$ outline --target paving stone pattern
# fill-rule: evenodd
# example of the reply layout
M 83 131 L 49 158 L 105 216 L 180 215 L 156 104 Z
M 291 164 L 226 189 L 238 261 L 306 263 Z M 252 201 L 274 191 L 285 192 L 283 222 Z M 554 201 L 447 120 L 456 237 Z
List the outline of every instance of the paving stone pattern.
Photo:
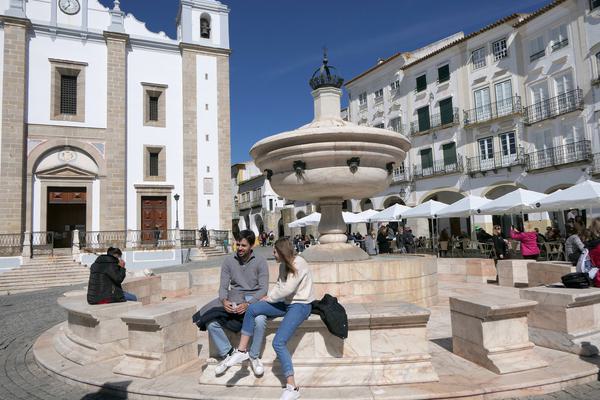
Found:
M 82 288 L 83 284 L 78 286 L 54 288 L 42 291 L 6 296 L 0 296 L 0 363 L 2 371 L 0 373 L 0 400 L 35 400 L 39 399 L 50 400 L 62 399 L 67 400 L 110 400 L 118 398 L 100 389 L 93 391 L 66 384 L 45 373 L 35 362 L 31 349 L 34 342 L 44 331 L 66 319 L 66 312 L 57 305 L 56 300 L 65 291 Z M 526 397 L 518 400 L 583 400 L 600 399 L 600 382 L 573 387 L 562 391 L 546 395 Z M 220 264 L 221 258 L 195 263 L 190 263 L 174 268 L 164 268 L 162 272 L 178 270 L 183 271 L 192 269 L 212 266 Z M 256 251 L 265 256 L 270 256 L 271 248 L 261 248 Z

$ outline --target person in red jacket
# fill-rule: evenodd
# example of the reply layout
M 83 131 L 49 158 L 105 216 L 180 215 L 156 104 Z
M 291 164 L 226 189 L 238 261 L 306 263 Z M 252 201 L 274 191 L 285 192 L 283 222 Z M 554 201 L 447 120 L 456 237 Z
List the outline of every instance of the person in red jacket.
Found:
M 521 242 L 521 252 L 524 259 L 528 259 L 537 260 L 539 256 L 540 252 L 537 242 L 537 234 L 535 231 L 525 232 L 519 232 L 513 225 L 511 228 L 510 235 L 512 239 L 517 240 Z
M 592 262 L 592 265 L 600 268 L 600 217 L 596 217 L 591 223 L 589 228 L 591 239 L 590 241 L 586 242 L 586 247 L 589 251 L 589 257 Z

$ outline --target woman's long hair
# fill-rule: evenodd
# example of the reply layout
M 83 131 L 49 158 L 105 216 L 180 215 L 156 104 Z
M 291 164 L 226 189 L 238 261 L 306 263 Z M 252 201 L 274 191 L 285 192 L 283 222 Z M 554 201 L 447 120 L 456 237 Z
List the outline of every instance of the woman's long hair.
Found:
M 598 217 L 593 219 L 590 225 L 589 229 L 591 233 L 592 239 L 597 240 L 595 239 L 600 239 L 600 217 Z
M 286 276 L 280 277 L 285 281 L 287 274 L 291 273 L 295 275 L 297 274 L 297 270 L 294 265 L 294 258 L 295 260 L 294 250 L 293 246 L 289 239 L 285 238 L 280 238 L 275 242 L 274 247 L 277 253 L 284 264 L 286 268 Z

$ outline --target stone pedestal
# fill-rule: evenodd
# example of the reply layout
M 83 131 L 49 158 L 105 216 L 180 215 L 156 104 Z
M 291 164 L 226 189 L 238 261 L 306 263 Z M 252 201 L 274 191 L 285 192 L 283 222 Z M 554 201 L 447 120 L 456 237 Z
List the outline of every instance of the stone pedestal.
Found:
M 487 295 L 478 297 L 464 298 L 450 297 L 453 349 L 454 353 L 499 374 L 504 374 L 548 366 L 546 362 L 538 357 L 533 351 L 534 344 L 529 341 L 527 321 L 527 315 L 537 304 L 533 301 L 515 299 Z
M 542 285 L 560 283 L 561 281 L 561 277 L 571 272 L 575 272 L 576 268 L 567 262 L 553 261 L 555 262 L 531 262 L 527 264 L 528 283 L 529 287 L 533 287 Z
M 528 286 L 528 264 L 532 263 L 531 260 L 517 259 L 509 259 L 507 260 L 498 260 L 497 266 L 499 285 L 511 287 L 518 286 Z
M 599 353 L 600 343 L 600 288 L 577 289 L 546 287 L 537 287 L 520 290 L 520 298 L 537 301 L 539 303 L 528 316 L 529 330 L 532 341 L 537 345 L 586 356 L 591 356 Z
M 59 297 L 58 302 L 68 313 L 67 325 L 63 327 L 61 332 L 54 339 L 54 345 L 57 352 L 66 358 L 80 365 L 85 365 L 124 354 L 127 343 L 128 334 L 127 327 L 122 321 L 120 316 L 132 310 L 141 308 L 142 302 L 126 302 L 98 305 L 88 305 L 85 296 Z
M 485 283 L 496 280 L 496 270 L 493 259 L 475 258 L 437 258 L 433 260 L 437 265 L 438 279 L 442 281 L 477 283 Z
M 169 298 L 181 297 L 186 296 L 190 294 L 190 277 L 189 272 L 170 272 L 166 273 L 160 274 L 161 280 L 161 293 L 162 297 Z
M 146 277 L 142 277 L 126 278 L 122 285 L 124 291 L 126 291 L 135 294 L 139 302 L 140 302 L 144 305 L 159 303 L 162 299 L 161 294 L 161 276 L 150 276 Z
M 188 304 L 168 303 L 163 303 L 144 307 L 130 312 L 122 316 L 122 321 L 127 324 L 128 331 L 129 347 L 121 361 L 113 369 L 114 373 L 145 378 L 153 378 L 180 366 L 197 359 L 197 349 L 195 343 L 197 339 L 197 328 L 192 322 L 192 316 L 196 311 L 196 307 Z
M 295 378 L 301 387 L 338 387 L 400 384 L 422 382 L 432 382 L 440 380 L 432 365 L 428 345 L 426 328 L 430 314 L 429 310 L 407 303 L 393 302 L 389 303 L 357 304 L 344 304 L 348 315 L 349 334 L 347 339 L 343 340 L 332 335 L 318 316 L 313 315 L 298 328 L 288 345 L 293 358 Z M 262 359 L 265 366 L 265 375 L 260 379 L 244 371 L 249 365 L 231 368 L 222 376 L 216 377 L 214 372 L 215 362 L 208 363 L 199 379 L 201 384 L 253 386 L 281 387 L 284 378 L 272 346 L 273 338 L 282 318 L 268 322 L 266 342 Z

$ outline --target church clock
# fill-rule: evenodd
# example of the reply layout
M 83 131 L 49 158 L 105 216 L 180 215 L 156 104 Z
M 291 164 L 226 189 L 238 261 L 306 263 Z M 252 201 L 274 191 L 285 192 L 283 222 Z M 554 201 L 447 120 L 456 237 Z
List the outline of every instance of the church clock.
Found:
M 80 10 L 81 6 L 80 5 L 79 0 L 58 0 L 59 7 L 62 12 L 69 15 L 73 15 L 77 14 Z

